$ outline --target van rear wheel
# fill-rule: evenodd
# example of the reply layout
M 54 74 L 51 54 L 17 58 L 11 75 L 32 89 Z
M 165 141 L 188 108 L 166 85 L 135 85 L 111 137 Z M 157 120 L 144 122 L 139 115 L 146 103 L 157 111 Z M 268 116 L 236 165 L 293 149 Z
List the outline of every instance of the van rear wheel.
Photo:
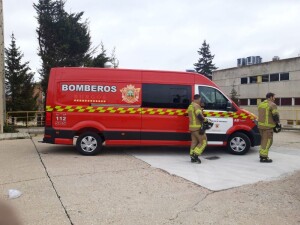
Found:
M 99 153 L 102 147 L 102 141 L 101 137 L 97 134 L 93 132 L 84 132 L 86 133 L 82 133 L 78 138 L 76 144 L 76 149 L 83 155 L 95 155 Z
M 230 137 L 228 141 L 227 148 L 230 153 L 238 155 L 242 155 L 245 154 L 249 151 L 251 143 L 249 138 L 246 134 L 239 132 L 237 132 L 230 136 Z

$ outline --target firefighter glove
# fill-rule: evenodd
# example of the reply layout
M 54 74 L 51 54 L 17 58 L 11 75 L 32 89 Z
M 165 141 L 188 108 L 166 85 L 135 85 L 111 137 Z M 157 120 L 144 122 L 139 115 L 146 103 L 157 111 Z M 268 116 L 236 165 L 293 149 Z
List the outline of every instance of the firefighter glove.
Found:
M 275 127 L 274 126 L 273 130 L 275 133 L 279 133 L 281 130 L 282 129 L 281 124 L 277 123 Z

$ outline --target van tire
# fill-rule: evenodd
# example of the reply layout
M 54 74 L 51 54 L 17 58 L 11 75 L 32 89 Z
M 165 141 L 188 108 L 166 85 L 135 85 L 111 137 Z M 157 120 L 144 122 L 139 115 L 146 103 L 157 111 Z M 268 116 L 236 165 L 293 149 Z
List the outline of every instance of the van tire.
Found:
M 242 155 L 246 154 L 249 150 L 251 145 L 251 142 L 249 138 L 246 134 L 240 132 L 236 132 L 229 137 L 227 145 L 227 150 L 232 154 L 238 155 Z
M 93 132 L 84 132 L 86 133 L 82 133 L 78 138 L 76 142 L 76 148 L 80 154 L 89 156 L 98 154 L 102 148 L 102 141 L 101 137 L 97 134 Z

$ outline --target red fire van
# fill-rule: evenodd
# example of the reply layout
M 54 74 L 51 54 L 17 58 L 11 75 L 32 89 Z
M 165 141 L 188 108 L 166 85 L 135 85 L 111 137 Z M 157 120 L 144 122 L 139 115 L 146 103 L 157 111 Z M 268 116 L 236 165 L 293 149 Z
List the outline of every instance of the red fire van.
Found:
M 186 110 L 191 102 L 193 94 L 200 94 L 204 105 L 204 114 L 214 122 L 214 126 L 207 131 L 208 145 L 226 146 L 231 153 L 238 154 L 245 154 L 251 146 L 260 145 L 260 137 L 256 123 L 256 116 L 240 108 L 229 99 L 212 81 L 201 75 L 195 73 L 120 69 L 84 68 L 53 68 L 50 74 L 47 93 L 45 131 L 43 142 L 47 143 L 72 145 L 76 140 L 76 148 L 83 155 L 93 155 L 99 153 L 102 146 L 149 145 L 163 146 L 167 145 L 190 146 L 190 135 L 188 131 L 188 119 Z

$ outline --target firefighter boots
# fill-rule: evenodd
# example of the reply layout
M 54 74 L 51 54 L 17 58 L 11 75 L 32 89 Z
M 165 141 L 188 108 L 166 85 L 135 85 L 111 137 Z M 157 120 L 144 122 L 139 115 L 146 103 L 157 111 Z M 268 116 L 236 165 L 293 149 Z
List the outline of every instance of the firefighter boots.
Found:
M 191 154 L 191 161 L 192 163 L 196 163 L 200 164 L 201 162 L 201 161 L 197 155 L 193 154 L 192 156 Z
M 267 157 L 260 157 L 260 162 L 263 163 L 272 163 L 272 159 L 271 159 Z

